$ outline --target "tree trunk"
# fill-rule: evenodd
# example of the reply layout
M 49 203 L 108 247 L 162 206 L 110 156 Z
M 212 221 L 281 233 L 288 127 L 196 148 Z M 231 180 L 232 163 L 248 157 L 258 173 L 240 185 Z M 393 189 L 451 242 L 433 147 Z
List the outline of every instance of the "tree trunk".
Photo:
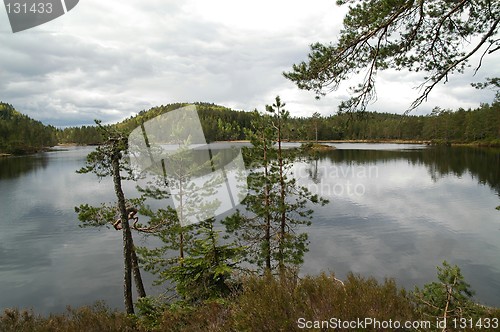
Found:
M 121 179 L 119 162 L 121 156 L 116 146 L 114 146 L 115 151 L 111 157 L 113 173 L 113 179 L 116 197 L 117 196 L 123 235 L 124 274 L 124 302 L 127 315 L 128 314 L 133 314 L 134 310 L 132 294 L 132 254 L 133 246 L 131 233 L 126 208 L 126 204 L 124 195 L 121 184 Z
M 133 271 L 134 281 L 135 281 L 138 297 L 141 298 L 146 297 L 146 294 L 142 278 L 141 273 L 139 266 L 134 244 L 133 243 L 133 239 L 131 235 L 132 246 L 131 255 L 132 253 L 131 260 Z
M 285 245 L 286 221 L 285 194 L 284 170 L 283 169 L 283 161 L 281 141 L 281 117 L 279 107 L 278 109 L 278 159 L 279 167 L 280 189 L 280 223 L 279 246 L 279 257 L 278 264 L 280 273 L 283 273 L 285 268 L 285 263 L 284 261 L 285 257 L 284 249 Z
M 265 263 L 266 269 L 269 273 L 271 270 L 271 218 L 269 208 L 270 210 L 270 194 L 268 168 L 267 145 L 266 138 L 263 134 L 263 142 L 264 156 L 263 154 L 264 167 L 265 189 L 264 187 L 265 203 L 265 223 L 266 221 L 265 228 L 265 244 L 266 252 L 264 253 L 265 257 Z
M 179 193 L 180 203 L 179 220 L 181 229 L 179 235 L 179 256 L 180 266 L 183 266 L 184 256 L 184 224 L 183 197 L 183 184 L 181 179 L 179 179 Z

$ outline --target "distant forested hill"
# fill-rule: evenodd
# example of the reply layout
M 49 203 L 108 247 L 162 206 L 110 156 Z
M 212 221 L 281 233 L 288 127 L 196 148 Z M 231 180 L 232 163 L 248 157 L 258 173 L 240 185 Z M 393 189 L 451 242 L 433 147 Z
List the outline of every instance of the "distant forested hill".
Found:
M 31 153 L 38 151 L 45 147 L 57 145 L 56 130 L 53 126 L 45 126 L 40 122 L 32 119 L 16 111 L 12 105 L 0 102 L 0 153 L 20 154 Z
M 252 116 L 249 112 L 233 110 L 229 108 L 211 103 L 194 103 L 197 109 L 201 124 L 207 141 L 217 141 L 238 140 L 245 139 L 244 128 L 250 128 Z M 155 107 L 147 111 L 141 111 L 138 115 L 125 120 L 117 125 L 118 128 L 127 131 L 131 131 L 145 122 L 157 116 L 190 104 L 184 103 L 176 103 Z
M 500 145 L 500 103 L 496 101 L 491 104 L 482 104 L 479 108 L 466 110 L 461 108 L 457 110 L 435 108 L 430 114 L 424 116 L 371 112 L 340 114 L 316 118 L 312 116 L 308 117 L 290 118 L 286 121 L 283 131 L 284 138 L 291 140 L 314 140 L 318 131 L 318 140 L 426 140 L 440 142 L 481 142 L 488 144 Z M 251 129 L 252 112 L 236 111 L 226 107 L 209 103 L 196 103 L 200 119 L 207 141 L 217 141 L 245 139 L 244 128 Z M 115 126 L 126 131 L 131 131 L 142 123 L 159 115 L 189 104 L 178 103 L 155 107 L 147 111 L 141 111 L 138 115 L 125 120 Z
M 241 111 L 236 111 L 223 106 L 207 103 L 195 103 L 203 130 L 206 138 L 208 142 L 214 141 L 233 140 L 245 139 L 243 128 L 249 128 L 252 116 L 249 112 Z M 126 133 L 130 132 L 145 122 L 167 112 L 189 105 L 188 103 L 174 103 L 155 107 L 145 111 L 141 111 L 136 115 L 126 119 L 114 125 L 118 129 Z M 96 127 L 92 126 L 85 126 L 81 127 L 73 127 L 58 131 L 57 136 L 60 143 L 93 144 L 98 144 L 103 141 Z
M 476 109 L 447 110 L 435 108 L 431 114 L 424 116 L 409 115 L 409 116 L 387 113 L 368 112 L 333 115 L 326 117 L 311 117 L 290 118 L 286 121 L 283 133 L 285 139 L 294 140 L 314 140 L 317 136 L 319 140 L 432 140 L 438 142 L 478 142 L 483 144 L 500 146 L 500 103 L 496 101 L 491 104 L 483 104 Z M 46 126 L 15 111 L 11 105 L 0 103 L 0 152 L 17 153 L 34 150 L 59 143 L 74 143 L 83 145 L 98 144 L 103 141 L 96 126 L 87 126 L 56 129 L 51 126 Z M 195 103 L 207 141 L 241 140 L 245 139 L 244 128 L 251 128 L 252 112 L 238 111 L 211 103 Z M 187 103 L 174 103 L 145 110 L 112 126 L 125 132 L 130 132 L 145 122 L 157 116 L 187 105 Z

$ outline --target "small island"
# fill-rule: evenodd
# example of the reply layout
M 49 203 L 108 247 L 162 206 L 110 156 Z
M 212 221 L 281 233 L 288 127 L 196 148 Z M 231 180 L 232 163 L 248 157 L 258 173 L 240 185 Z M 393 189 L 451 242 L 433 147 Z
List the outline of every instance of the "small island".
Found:
M 305 143 L 302 143 L 301 148 L 303 151 L 308 152 L 314 152 L 331 151 L 336 149 L 336 147 L 331 145 L 324 144 L 316 142 L 309 142 Z

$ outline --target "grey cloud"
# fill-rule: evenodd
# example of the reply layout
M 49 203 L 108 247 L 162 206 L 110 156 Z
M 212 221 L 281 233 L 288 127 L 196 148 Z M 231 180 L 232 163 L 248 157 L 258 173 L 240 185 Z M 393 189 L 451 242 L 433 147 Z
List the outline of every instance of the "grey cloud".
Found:
M 21 111 L 46 123 L 57 125 L 91 124 L 96 117 L 106 122 L 120 121 L 134 113 L 152 106 L 174 102 L 208 101 L 247 110 L 261 108 L 279 93 L 287 102 L 292 115 L 309 115 L 310 110 L 318 110 L 324 115 L 333 113 L 340 101 L 347 97 L 344 90 L 327 96 L 320 102 L 315 101 L 313 93 L 300 91 L 282 76 L 281 72 L 290 70 L 291 65 L 307 58 L 308 44 L 319 40 L 334 39 L 334 32 L 313 22 L 324 22 L 323 13 L 314 14 L 315 20 L 296 19 L 302 26 L 292 31 L 269 32 L 232 29 L 223 22 L 211 21 L 195 16 L 176 1 L 135 1 L 128 3 L 100 2 L 88 0 L 54 23 L 18 34 L 0 33 L 0 100 L 11 103 Z M 454 76 L 456 88 L 450 83 L 437 94 L 444 93 L 458 104 L 463 101 L 473 104 L 488 98 L 488 92 L 463 94 L 461 76 Z M 394 101 L 392 97 L 380 100 L 372 108 L 382 111 L 403 112 L 403 101 Z M 413 76 L 400 72 L 384 76 L 390 81 L 407 82 Z M 432 109 L 439 98 L 430 100 L 422 109 Z M 384 92 L 385 85 L 378 88 Z
M 298 57 L 303 51 L 294 45 L 293 39 L 284 37 L 277 40 L 268 36 L 249 36 L 229 31 L 227 27 L 209 22 L 186 21 L 186 17 L 172 17 L 171 12 L 178 12 L 178 8 L 171 6 L 169 10 L 153 14 L 151 19 L 159 21 L 157 30 L 149 34 L 138 32 L 129 39 L 138 43 L 128 43 L 124 37 L 109 39 L 109 43 L 62 34 L 49 34 L 25 35 L 18 40 L 9 35 L 3 35 L 7 52 L 14 52 L 16 56 L 6 57 L 13 60 L 0 62 L 0 67 L 7 77 L 2 86 L 2 99 L 12 103 L 22 111 L 38 119 L 57 125 L 76 122 L 78 116 L 82 124 L 87 124 L 97 116 L 104 116 L 104 121 L 117 121 L 132 113 L 156 104 L 180 101 L 204 101 L 238 103 L 248 109 L 255 107 L 251 103 L 285 81 L 280 74 L 292 63 L 287 59 Z M 102 12 L 93 19 L 100 21 L 106 20 Z M 106 31 L 108 25 L 97 28 Z

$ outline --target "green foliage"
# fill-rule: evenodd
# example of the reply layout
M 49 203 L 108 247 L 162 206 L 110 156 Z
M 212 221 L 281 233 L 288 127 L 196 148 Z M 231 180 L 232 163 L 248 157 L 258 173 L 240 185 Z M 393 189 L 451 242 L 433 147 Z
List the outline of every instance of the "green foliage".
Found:
M 125 171 L 128 175 L 124 176 L 120 173 L 120 177 L 123 179 L 132 179 L 131 171 L 125 158 L 124 157 L 127 152 L 128 146 L 128 139 L 125 133 L 111 126 L 103 126 L 99 120 L 95 120 L 100 136 L 107 141 L 86 156 L 86 165 L 76 172 L 83 174 L 88 173 L 93 173 L 100 178 L 111 176 L 113 176 L 113 166 L 112 164 L 114 159 L 118 160 L 120 172 Z
M 136 249 L 141 259 L 142 266 L 148 271 L 158 276 L 154 284 L 158 285 L 163 283 L 168 280 L 164 273 L 168 269 L 179 262 L 180 256 L 184 254 L 184 247 L 189 245 L 192 240 L 191 227 L 181 227 L 176 211 L 170 207 L 153 210 L 150 206 L 143 205 L 140 210 L 141 214 L 149 218 L 149 223 L 154 231 L 147 236 L 156 237 L 162 241 L 162 245 L 154 248 L 138 247 Z M 174 253 L 178 253 L 176 256 Z
M 187 227 L 181 227 L 178 222 L 174 222 L 152 235 L 160 238 L 164 242 L 161 247 L 152 249 L 143 247 L 137 249 L 146 270 L 158 276 L 155 284 L 161 284 L 166 281 L 172 282 L 175 286 L 175 290 L 182 300 L 190 304 L 196 303 L 210 299 L 216 299 L 229 295 L 233 285 L 233 272 L 240 258 L 243 248 L 230 243 L 222 244 L 219 239 L 219 231 L 214 230 L 214 220 L 210 219 L 201 223 Z M 178 255 L 174 254 L 177 249 Z
M 33 153 L 57 144 L 56 133 L 56 129 L 51 126 L 46 126 L 41 123 L 30 118 L 16 111 L 12 105 L 0 102 L 0 153 L 20 154 Z
M 349 10 L 343 21 L 343 27 L 336 42 L 331 44 L 314 43 L 307 61 L 294 66 L 291 72 L 285 73 L 286 77 L 296 83 L 299 88 L 314 91 L 318 97 L 338 88 L 342 82 L 362 74 L 362 82 L 352 87 L 352 98 L 340 105 L 340 110 L 364 110 L 369 102 L 375 98 L 375 78 L 378 70 L 394 69 L 398 70 L 423 71 L 428 74 L 421 86 L 424 92 L 413 103 L 411 108 L 415 108 L 425 100 L 437 83 L 448 80 L 449 75 L 464 72 L 472 55 L 480 51 L 484 56 L 499 50 L 498 30 L 500 7 L 499 2 L 490 0 L 464 1 L 437 0 L 433 1 L 385 0 L 338 0 L 337 5 L 349 5 Z
M 433 322 L 437 318 L 444 320 L 459 319 L 463 318 L 475 320 L 485 316 L 486 312 L 485 308 L 475 304 L 472 300 L 473 292 L 465 281 L 458 266 L 452 266 L 444 260 L 442 267 L 437 267 L 438 271 L 437 275 L 439 282 L 434 282 L 427 284 L 421 289 L 416 287 L 413 293 L 417 307 L 417 311 L 426 319 L 433 318 Z
M 175 282 L 177 291 L 184 301 L 188 303 L 195 303 L 211 299 L 216 299 L 228 296 L 231 292 L 232 283 L 231 281 L 232 275 L 243 249 L 232 244 L 221 244 L 219 241 L 219 232 L 214 230 L 214 220 L 207 220 L 196 226 L 196 238 L 192 241 L 192 245 L 187 248 L 187 256 L 180 261 L 179 264 L 173 266 L 164 272 L 165 278 L 171 281 Z
M 318 140 L 342 140 L 346 139 L 361 140 L 439 140 L 445 142 L 480 142 L 485 145 L 499 145 L 500 137 L 500 103 L 496 101 L 490 104 L 481 104 L 479 108 L 466 110 L 461 108 L 457 110 L 436 108 L 429 116 L 402 115 L 376 112 L 367 112 L 351 114 L 338 114 L 325 117 L 318 117 L 298 118 L 290 117 L 284 122 L 282 135 L 283 141 L 292 140 L 316 140 L 316 130 Z M 209 104 L 197 104 L 198 112 L 203 129 L 208 141 L 231 139 L 250 139 L 247 133 L 255 131 L 254 112 L 247 112 L 233 111 L 223 107 Z M 147 119 L 166 110 L 170 110 L 171 106 L 162 106 L 143 113 L 137 117 Z M 122 122 L 128 126 L 128 121 L 137 125 L 139 119 L 135 119 Z
M 90 227 L 99 227 L 106 226 L 108 229 L 118 219 L 120 214 L 118 206 L 116 204 L 108 203 L 103 203 L 98 207 L 87 204 L 82 204 L 79 206 L 74 208 L 76 213 L 78 214 L 78 218 L 81 223 L 79 226 L 83 228 Z M 126 200 L 126 207 L 132 207 L 141 206 L 145 200 L 142 198 L 135 198 Z M 137 224 L 136 227 L 144 226 L 143 225 Z
M 337 138 L 357 140 L 424 140 L 441 141 L 446 143 L 453 142 L 481 142 L 485 145 L 494 145 L 500 138 L 500 102 L 491 104 L 482 104 L 479 108 L 472 110 L 459 109 L 455 111 L 435 108 L 432 113 L 426 116 L 408 116 L 385 113 L 369 112 L 349 114 L 339 114 L 322 119 L 318 126 L 319 140 L 327 140 Z
M 82 223 L 81 227 L 87 227 L 91 226 L 94 227 L 107 225 L 112 224 L 115 220 L 117 216 L 117 211 L 116 207 L 103 204 L 99 207 L 91 206 L 87 204 L 83 204 L 78 207 L 75 207 L 75 211 L 78 215 L 78 218 Z
M 0 316 L 0 330 L 5 331 L 99 331 L 116 331 L 120 328 L 124 331 L 272 331 L 300 331 L 297 322 L 300 317 L 310 320 L 328 320 L 333 317 L 344 320 L 371 317 L 381 320 L 409 320 L 415 317 L 412 312 L 412 306 L 404 292 L 398 289 L 392 279 L 379 284 L 375 279 L 350 275 L 343 286 L 333 275 L 322 274 L 314 277 L 308 276 L 300 279 L 293 273 L 287 273 L 284 278 L 277 278 L 268 274 L 263 276 L 251 276 L 243 279 L 241 291 L 227 301 L 202 301 L 195 306 L 179 304 L 168 306 L 152 298 L 141 299 L 137 304 L 139 311 L 137 318 L 98 308 L 84 308 L 73 311 L 78 314 L 54 315 L 48 318 L 37 317 L 35 321 L 26 320 L 18 315 L 12 318 L 6 313 Z M 15 325 L 16 329 L 1 328 Z
M 244 155 L 246 164 L 251 165 L 251 170 L 247 178 L 247 183 L 250 193 L 244 200 L 246 211 L 251 211 L 254 216 L 250 217 L 239 212 L 223 220 L 227 230 L 235 236 L 247 249 L 244 253 L 246 261 L 259 267 L 271 268 L 272 237 L 275 232 L 272 225 L 273 209 L 272 203 L 276 201 L 276 192 L 271 188 L 278 180 L 276 173 L 270 171 L 272 161 L 277 155 L 273 140 L 273 130 L 269 116 L 261 115 L 255 110 L 253 114 L 254 118 L 252 122 L 253 130 L 247 130 L 246 133 L 252 144 L 252 149 L 246 149 Z M 255 169 L 263 169 L 258 171 Z
M 129 180 L 133 178 L 130 168 L 124 156 L 127 152 L 127 140 L 122 133 L 109 126 L 102 126 L 100 121 L 96 121 L 100 136 L 108 138 L 106 144 L 101 145 L 87 155 L 84 167 L 76 171 L 81 174 L 89 173 L 93 173 L 99 178 L 110 177 L 114 175 L 113 164 L 113 158 L 117 158 L 120 173 L 119 176 L 120 180 Z M 82 203 L 79 207 L 75 207 L 75 212 L 78 213 L 78 219 L 82 222 L 81 227 L 93 227 L 108 226 L 114 223 L 120 216 L 120 212 L 119 207 L 115 204 L 102 204 L 97 207 Z M 136 206 L 141 205 L 145 200 L 141 198 L 135 198 L 126 200 L 126 206 Z
M 307 249 L 308 240 L 307 233 L 298 233 L 298 227 L 311 224 L 312 211 L 309 204 L 327 204 L 326 200 L 312 194 L 305 188 L 297 185 L 295 179 L 287 175 L 296 156 L 290 151 L 282 150 L 283 130 L 289 114 L 284 108 L 285 104 L 277 97 L 274 104 L 266 107 L 267 113 L 262 115 L 255 111 L 252 123 L 253 130 L 247 130 L 247 135 L 252 144 L 252 148 L 247 150 L 245 155 L 247 163 L 251 165 L 250 173 L 247 179 L 248 186 L 250 193 L 243 202 L 245 206 L 245 212 L 239 212 L 223 221 L 228 231 L 236 236 L 240 242 L 250 250 L 245 250 L 245 260 L 259 269 L 273 270 L 277 267 L 282 270 L 286 265 L 297 266 L 303 262 L 303 257 Z
M 210 300 L 191 305 L 184 303 L 166 304 L 162 299 L 149 297 L 138 300 L 139 315 L 134 316 L 110 310 L 100 303 L 94 306 L 77 309 L 68 309 L 68 313 L 46 317 L 36 316 L 31 312 L 7 309 L 0 316 L 0 331 L 36 331 L 201 331 L 304 331 L 299 326 L 299 318 L 309 321 L 316 321 L 320 324 L 333 318 L 348 321 L 367 318 L 372 318 L 381 321 L 407 321 L 428 320 L 429 316 L 422 317 L 421 308 L 422 302 L 399 288 L 392 279 L 387 279 L 382 282 L 350 273 L 343 283 L 332 274 L 298 277 L 295 271 L 288 270 L 278 278 L 268 273 L 261 276 L 251 275 L 240 279 L 241 287 L 225 300 Z M 500 309 L 482 307 L 481 318 L 500 318 Z M 453 274 L 459 275 L 456 270 L 444 273 L 442 279 L 446 282 Z M 381 331 L 374 326 L 367 326 L 363 331 Z M 327 329 L 316 328 L 307 330 L 322 331 Z M 480 331 L 479 327 L 470 329 Z M 450 270 L 449 266 L 442 269 Z
M 338 140 L 348 139 L 359 140 L 430 140 L 447 144 L 451 142 L 474 142 L 487 146 L 500 146 L 500 102 L 496 99 L 491 105 L 483 104 L 475 110 L 445 110 L 437 108 L 428 116 L 406 116 L 394 114 L 371 112 L 348 114 L 341 113 L 323 118 L 317 114 L 307 118 L 289 118 L 283 123 L 282 134 L 283 140 L 316 140 Z M 24 153 L 33 152 L 43 146 L 49 146 L 57 143 L 102 144 L 105 138 L 98 126 L 87 126 L 53 130 L 52 140 L 42 142 L 44 136 L 38 130 L 34 140 L 30 143 L 30 138 L 23 136 L 24 129 L 18 132 L 8 125 L 6 130 L 4 120 L 0 117 L 0 152 L 15 153 Z M 197 102 L 198 113 L 207 141 L 243 139 L 248 139 L 247 132 L 255 130 L 252 123 L 254 116 L 252 112 L 236 111 L 217 105 Z M 185 104 L 171 104 L 150 109 L 113 126 L 107 126 L 108 130 L 118 130 L 125 136 L 142 123 L 156 116 L 177 108 Z M 490 79 L 487 83 L 479 83 L 475 85 L 482 88 L 491 87 L 497 88 L 498 80 Z M 6 118 L 8 113 L 0 113 Z M 50 134 L 50 126 L 45 129 Z M 24 117 L 14 111 L 17 116 Z
M 160 297 L 156 297 L 146 296 L 148 297 L 139 298 L 136 304 L 138 311 L 138 317 L 139 325 L 145 329 L 149 331 L 159 327 L 160 322 L 163 314 L 168 308 L 168 306 Z
M 250 127 L 251 116 L 248 112 L 232 110 L 226 107 L 209 103 L 195 103 L 200 121 L 204 132 L 205 137 L 208 142 L 228 140 L 239 140 L 244 139 L 244 134 L 243 129 Z M 160 115 L 168 112 L 189 105 L 186 103 L 175 103 L 171 104 L 154 107 L 147 111 L 142 111 L 137 115 L 129 118 L 116 125 L 117 128 L 126 132 L 130 132 L 139 126 L 143 123 Z
M 83 126 L 79 127 L 71 127 L 57 130 L 57 138 L 59 143 L 68 144 L 91 145 L 96 145 L 104 143 L 104 139 L 101 134 L 98 127 L 94 126 Z
M 128 139 L 122 132 L 114 128 L 102 126 L 100 122 L 96 120 L 96 124 L 105 139 L 105 143 L 97 148 L 87 156 L 86 162 L 86 166 L 77 171 L 79 173 L 95 173 L 99 178 L 110 176 L 113 178 L 113 182 L 115 194 L 117 200 L 116 207 L 104 205 L 104 204 L 99 207 L 92 207 L 86 204 L 76 207 L 75 210 L 79 215 L 79 220 L 86 226 L 101 226 L 111 222 L 117 230 L 121 229 L 123 238 L 124 274 L 124 299 L 126 312 L 133 315 L 134 311 L 132 288 L 132 275 L 135 280 L 138 296 L 142 298 L 146 296 L 132 235 L 129 220 L 133 219 L 137 209 L 132 206 L 127 206 L 127 201 L 122 186 L 122 180 L 132 178 L 132 173 L 124 156 L 128 151 Z M 142 203 L 141 198 L 133 202 L 137 204 Z M 113 216 L 113 211 L 116 211 L 115 218 Z M 115 224 L 114 219 L 119 219 Z M 127 173 L 123 176 L 122 171 Z
M 138 248 L 145 268 L 158 276 L 157 285 L 166 281 L 174 283 L 178 295 L 187 303 L 195 303 L 209 299 L 222 297 L 230 292 L 230 280 L 239 255 L 242 249 L 230 243 L 222 245 L 219 241 L 219 232 L 214 229 L 213 213 L 221 203 L 216 199 L 206 200 L 215 195 L 216 190 L 222 183 L 222 178 L 215 176 L 209 179 L 200 187 L 191 180 L 201 174 L 209 174 L 215 158 L 205 160 L 210 155 L 207 151 L 197 152 L 189 148 L 191 136 L 174 143 L 179 145 L 175 153 L 170 155 L 147 171 L 149 180 L 147 186 L 139 188 L 145 198 L 157 200 L 156 205 L 164 203 L 166 199 L 173 198 L 177 205 L 176 211 L 170 206 L 154 210 L 149 206 L 142 205 L 141 213 L 151 218 L 150 225 L 164 224 L 161 228 L 150 234 L 162 240 L 162 246 L 158 248 Z M 179 123 L 173 130 L 184 130 Z
M 106 138 L 102 136 L 102 132 L 98 126 L 88 126 L 70 127 L 62 129 L 57 129 L 51 126 L 46 126 L 15 111 L 11 105 L 0 103 L 0 152 L 13 153 L 27 153 L 38 150 L 43 147 L 52 146 L 58 143 L 67 144 L 92 145 L 100 145 L 104 143 Z M 237 140 L 245 139 L 243 129 L 249 127 L 251 116 L 248 112 L 232 110 L 226 107 L 208 103 L 195 103 L 197 107 L 201 124 L 208 142 L 214 141 Z M 126 135 L 143 123 L 159 115 L 187 105 L 186 103 L 174 103 L 151 108 L 147 111 L 142 111 L 138 114 L 112 126 L 117 130 Z

